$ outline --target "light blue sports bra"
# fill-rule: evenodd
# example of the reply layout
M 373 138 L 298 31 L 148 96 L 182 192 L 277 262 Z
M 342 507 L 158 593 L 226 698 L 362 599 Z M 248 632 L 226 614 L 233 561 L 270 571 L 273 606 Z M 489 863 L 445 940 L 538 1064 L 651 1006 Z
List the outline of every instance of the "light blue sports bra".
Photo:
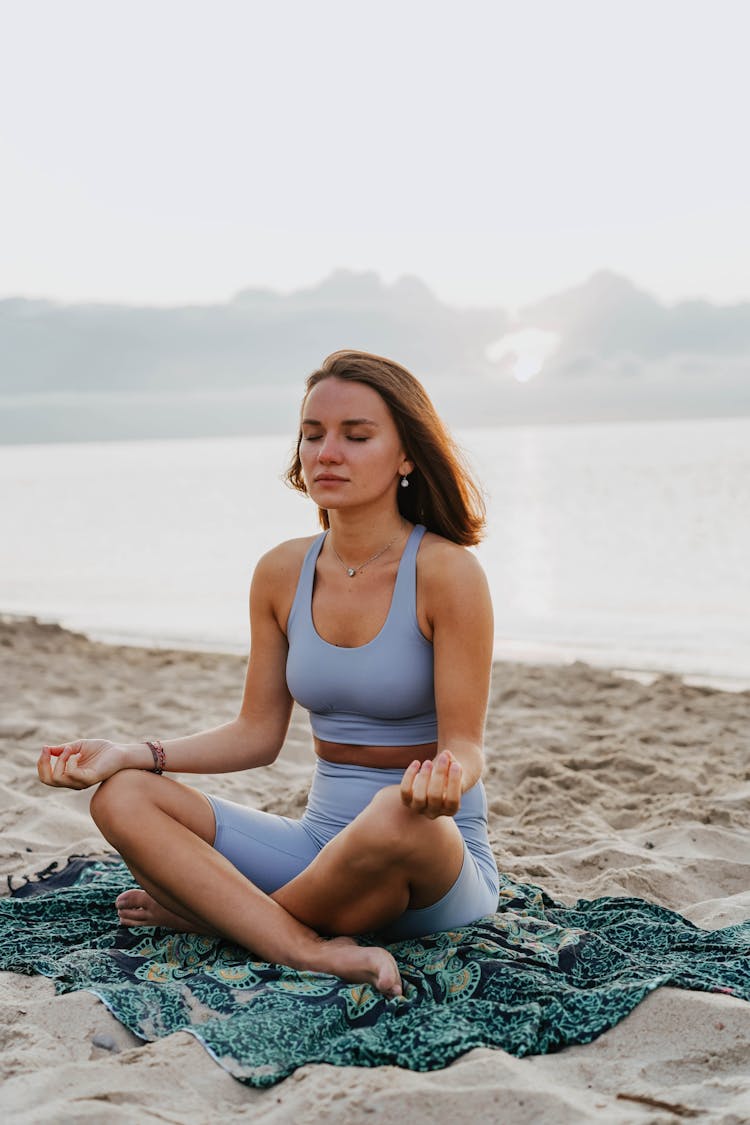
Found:
M 289 649 L 286 670 L 287 684 L 294 699 L 310 712 L 311 728 L 318 739 L 342 744 L 392 746 L 424 744 L 437 741 L 437 720 L 435 708 L 433 646 L 419 630 L 416 612 L 416 554 L 426 528 L 417 524 L 410 534 L 400 560 L 389 613 L 378 635 L 365 645 L 341 648 L 320 638 L 312 620 L 312 598 L 316 563 L 328 532 L 317 537 L 306 553 L 287 625 Z

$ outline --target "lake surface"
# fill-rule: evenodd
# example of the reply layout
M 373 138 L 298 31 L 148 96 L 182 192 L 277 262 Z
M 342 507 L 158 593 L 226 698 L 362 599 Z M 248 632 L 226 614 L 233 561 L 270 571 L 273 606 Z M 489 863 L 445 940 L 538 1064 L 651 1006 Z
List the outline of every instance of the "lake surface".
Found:
M 464 430 L 457 436 L 487 489 L 489 532 L 478 553 L 488 573 L 495 606 L 497 657 L 536 660 L 583 659 L 606 666 L 750 680 L 750 418 Z M 259 555 L 283 538 L 316 533 L 318 520 L 312 504 L 280 483 L 291 441 L 289 437 L 257 436 L 185 440 L 0 446 L 0 610 L 39 615 L 101 638 L 247 650 L 247 588 Z

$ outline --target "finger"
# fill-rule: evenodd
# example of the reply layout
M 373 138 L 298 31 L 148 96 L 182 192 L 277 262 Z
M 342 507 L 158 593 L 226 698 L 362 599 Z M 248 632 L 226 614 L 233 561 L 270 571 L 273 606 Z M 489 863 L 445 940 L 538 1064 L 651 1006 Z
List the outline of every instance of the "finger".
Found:
M 90 766 L 79 766 L 79 762 L 76 755 L 70 761 L 66 775 L 72 782 L 74 788 L 81 789 L 87 788 L 101 779 L 94 772 Z
M 85 788 L 88 783 L 81 778 L 71 776 L 68 772 L 68 763 L 61 763 L 61 754 L 65 747 L 44 747 L 37 764 L 38 775 L 42 782 L 53 787 L 65 787 L 79 789 Z M 74 759 L 74 769 L 77 764 Z M 57 749 L 58 755 L 53 754 Z
M 432 784 L 433 791 L 438 791 L 441 786 L 443 790 L 447 782 L 449 768 L 453 759 L 449 751 L 442 751 L 434 761 L 433 765 Z
M 408 766 L 403 775 L 400 785 L 401 799 L 407 805 L 411 805 L 413 784 L 415 778 L 420 768 L 420 761 L 417 759 Z
M 461 798 L 461 791 L 463 770 L 460 762 L 454 760 L 451 764 L 449 769 L 444 799 L 444 807 L 446 815 L 455 815 L 460 806 Z
M 51 747 L 49 749 L 50 779 L 49 784 L 57 786 L 61 786 L 61 778 L 64 773 L 64 766 L 60 764 L 67 744 L 61 746 Z
M 51 772 L 51 784 L 58 787 L 66 785 L 64 778 L 65 774 L 65 769 L 61 762 L 61 755 L 53 756 L 52 755 L 50 760 Z
M 70 758 L 75 755 L 79 755 L 81 751 L 80 742 L 69 744 L 65 744 L 60 750 L 58 760 L 60 768 L 65 769 Z
M 431 760 L 427 759 L 422 763 L 420 768 L 415 777 L 412 789 L 412 794 L 411 807 L 417 811 L 421 811 L 425 809 L 427 805 L 427 795 L 433 764 Z
M 435 760 L 427 792 L 427 808 L 432 815 L 436 816 L 441 814 L 443 808 L 444 798 L 451 758 L 448 752 L 442 751 Z
M 80 766 L 80 751 L 74 751 L 64 762 L 59 758 L 56 770 L 56 777 L 59 785 L 77 789 L 86 788 L 92 784 L 92 772 L 89 766 Z
M 40 781 L 48 785 L 52 785 L 52 775 L 51 748 L 47 747 L 43 747 L 37 762 L 37 770 Z
M 40 760 L 38 771 L 41 780 L 46 784 L 55 787 L 60 787 L 60 772 L 58 769 L 58 758 L 52 756 L 48 750 Z
M 66 750 L 65 755 L 61 755 L 57 762 L 56 773 L 57 777 L 75 778 L 79 771 L 78 771 L 80 756 L 79 752 L 69 752 Z

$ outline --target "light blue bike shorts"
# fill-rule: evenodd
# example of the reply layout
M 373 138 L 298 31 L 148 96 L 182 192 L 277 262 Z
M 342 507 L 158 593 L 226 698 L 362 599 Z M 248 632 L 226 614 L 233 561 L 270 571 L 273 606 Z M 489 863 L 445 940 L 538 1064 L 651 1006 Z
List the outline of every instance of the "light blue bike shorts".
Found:
M 269 895 L 293 879 L 313 861 L 325 845 L 367 807 L 375 794 L 385 786 L 399 785 L 404 771 L 331 763 L 318 758 L 306 808 L 300 820 L 257 810 L 207 794 L 217 820 L 214 847 L 259 888 Z M 496 911 L 498 898 L 498 873 L 487 834 L 487 801 L 481 780 L 462 796 L 460 808 L 454 818 L 464 841 L 463 865 L 455 882 L 442 898 L 427 907 L 407 910 L 378 935 L 393 942 L 460 927 Z

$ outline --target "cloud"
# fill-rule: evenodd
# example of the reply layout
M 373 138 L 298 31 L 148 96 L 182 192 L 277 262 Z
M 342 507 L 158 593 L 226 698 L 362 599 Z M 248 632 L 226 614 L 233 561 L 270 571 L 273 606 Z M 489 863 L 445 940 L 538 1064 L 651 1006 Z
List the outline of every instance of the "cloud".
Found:
M 623 277 L 609 271 L 599 271 L 582 285 L 559 292 L 521 310 L 517 327 L 558 332 L 560 345 L 552 361 L 545 366 L 548 374 L 582 374 L 604 361 L 610 363 L 617 359 L 622 361 L 623 373 L 634 373 L 638 360 L 649 361 L 682 355 L 726 357 L 750 354 L 750 302 L 720 307 L 704 300 L 688 300 L 667 307 Z
M 86 440 L 113 437 L 161 437 L 293 430 L 303 379 L 329 352 L 348 346 L 396 358 L 423 380 L 441 410 L 453 425 L 590 421 L 750 414 L 750 303 L 724 306 L 693 300 L 665 306 L 622 276 L 606 271 L 521 310 L 515 321 L 501 308 L 458 309 L 441 302 L 417 276 L 405 276 L 388 285 L 373 271 L 337 270 L 318 284 L 284 294 L 268 288 L 246 288 L 226 303 L 159 308 L 104 304 L 71 304 L 16 298 L 0 301 L 0 396 L 0 441 Z
M 0 391 L 19 394 L 34 391 L 181 390 L 200 388 L 242 388 L 280 379 L 298 384 L 330 351 L 350 347 L 392 356 L 416 371 L 439 376 L 466 377 L 486 372 L 485 348 L 507 328 L 507 314 L 499 309 L 455 309 L 441 303 L 418 278 L 407 276 L 386 286 L 375 273 L 338 270 L 315 286 L 283 295 L 269 289 L 246 289 L 224 304 L 159 308 L 98 304 L 63 304 L 14 298 L 0 302 L 0 352 L 6 357 L 0 376 Z

